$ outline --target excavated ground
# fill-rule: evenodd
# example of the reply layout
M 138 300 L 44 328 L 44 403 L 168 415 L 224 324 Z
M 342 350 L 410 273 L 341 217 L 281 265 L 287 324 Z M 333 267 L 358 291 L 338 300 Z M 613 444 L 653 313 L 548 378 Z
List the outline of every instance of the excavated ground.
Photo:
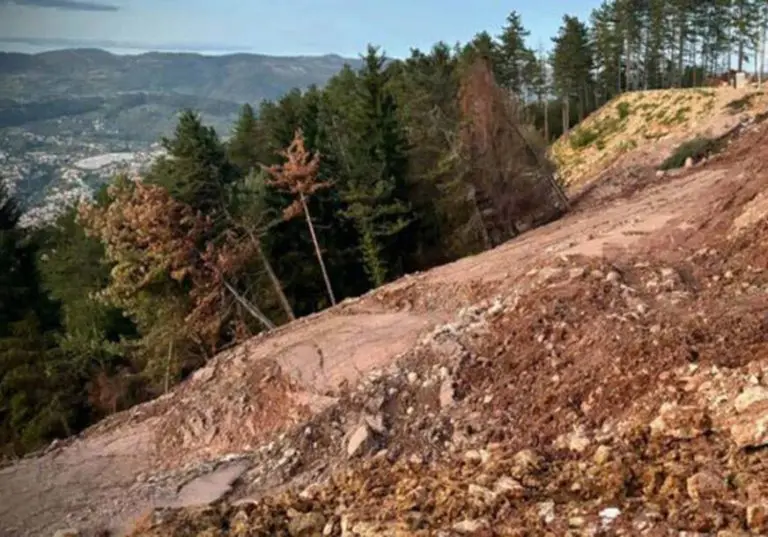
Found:
M 105 529 L 125 530 L 136 515 L 145 514 L 131 532 L 133 536 L 574 535 L 743 535 L 768 533 L 768 197 L 768 129 L 760 125 L 747 130 L 724 154 L 692 168 L 658 178 L 654 169 L 637 167 L 585 193 L 571 215 L 487 253 L 405 279 L 223 354 L 169 396 L 110 418 L 76 438 L 0 470 L 0 524 L 7 535 L 48 535 L 71 526 L 86 535 Z

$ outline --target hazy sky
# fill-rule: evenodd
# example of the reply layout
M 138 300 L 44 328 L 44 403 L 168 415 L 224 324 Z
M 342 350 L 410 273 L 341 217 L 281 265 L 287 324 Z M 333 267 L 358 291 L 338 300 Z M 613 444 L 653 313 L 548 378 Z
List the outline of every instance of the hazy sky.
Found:
M 542 41 L 547 48 L 565 13 L 586 17 L 601 0 L 242 0 L 0 0 L 0 50 L 32 51 L 73 46 L 92 46 L 110 48 L 117 52 L 138 51 L 154 49 L 177 49 L 210 52 L 244 51 L 280 55 L 337 53 L 346 56 L 358 56 L 369 42 L 382 46 L 389 56 L 399 57 L 406 56 L 411 47 L 427 49 L 438 40 L 467 42 L 477 31 L 488 30 L 496 35 L 511 9 L 521 13 L 525 26 L 531 30 L 531 45 L 535 47 Z

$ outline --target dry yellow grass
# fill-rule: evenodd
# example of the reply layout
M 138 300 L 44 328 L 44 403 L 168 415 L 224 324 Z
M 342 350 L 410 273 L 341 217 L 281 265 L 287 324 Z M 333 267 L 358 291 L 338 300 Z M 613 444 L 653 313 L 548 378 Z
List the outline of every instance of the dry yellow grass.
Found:
M 679 144 L 698 136 L 715 137 L 725 132 L 746 116 L 755 116 L 768 109 L 768 88 L 760 90 L 754 87 L 736 89 L 728 87 L 655 90 L 626 93 L 614 99 L 592 114 L 567 135 L 560 138 L 551 149 L 553 159 L 557 163 L 559 176 L 568 188 L 580 187 L 619 160 L 639 156 L 668 154 Z

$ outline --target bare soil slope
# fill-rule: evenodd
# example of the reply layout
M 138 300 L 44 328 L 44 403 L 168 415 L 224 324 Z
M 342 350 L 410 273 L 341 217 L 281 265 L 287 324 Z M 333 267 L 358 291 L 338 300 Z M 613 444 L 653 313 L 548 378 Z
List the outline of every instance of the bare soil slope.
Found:
M 761 125 L 746 130 L 724 154 L 698 166 L 659 178 L 650 164 L 602 181 L 565 218 L 484 254 L 412 276 L 224 353 L 170 395 L 113 417 L 49 451 L 0 470 L 0 531 L 4 535 L 50 535 L 70 526 L 87 535 L 106 528 L 124 532 L 138 515 L 148 513 L 134 530 L 136 536 L 227 535 L 449 535 L 597 535 L 668 535 L 672 530 L 728 535 L 768 532 L 768 294 L 768 129 Z

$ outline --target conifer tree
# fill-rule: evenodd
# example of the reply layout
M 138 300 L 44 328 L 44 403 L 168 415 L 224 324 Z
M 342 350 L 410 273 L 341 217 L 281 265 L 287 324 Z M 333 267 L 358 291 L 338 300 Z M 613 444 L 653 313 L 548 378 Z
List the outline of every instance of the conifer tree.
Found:
M 195 210 L 211 216 L 218 212 L 225 201 L 227 188 L 237 179 L 236 169 L 228 159 L 225 148 L 212 127 L 203 125 L 199 115 L 189 109 L 181 113 L 173 138 L 163 138 L 162 142 L 170 158 L 162 158 L 157 161 L 146 178 L 146 182 L 158 184 L 167 190 L 176 200 L 189 205 Z
M 521 16 L 513 10 L 507 17 L 507 23 L 502 30 L 499 40 L 498 53 L 497 80 L 500 86 L 519 96 L 530 87 L 532 71 L 531 67 L 535 62 L 534 54 L 526 45 L 525 40 L 531 33 L 523 27 Z

